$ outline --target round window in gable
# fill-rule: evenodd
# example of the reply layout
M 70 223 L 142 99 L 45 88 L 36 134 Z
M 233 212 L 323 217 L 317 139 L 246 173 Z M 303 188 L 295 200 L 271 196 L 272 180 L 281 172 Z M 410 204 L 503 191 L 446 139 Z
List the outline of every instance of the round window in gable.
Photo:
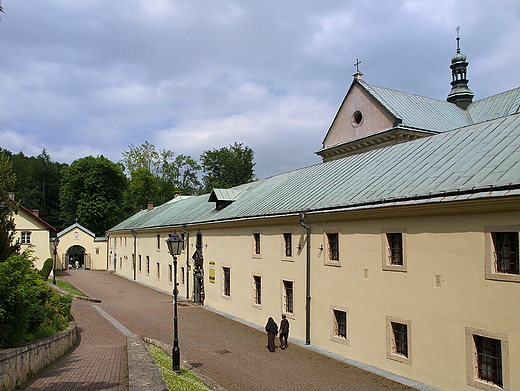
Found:
M 363 116 L 362 112 L 358 110 L 359 111 L 355 111 L 352 117 L 352 122 L 351 120 L 352 126 L 357 127 L 361 124 L 363 120 Z

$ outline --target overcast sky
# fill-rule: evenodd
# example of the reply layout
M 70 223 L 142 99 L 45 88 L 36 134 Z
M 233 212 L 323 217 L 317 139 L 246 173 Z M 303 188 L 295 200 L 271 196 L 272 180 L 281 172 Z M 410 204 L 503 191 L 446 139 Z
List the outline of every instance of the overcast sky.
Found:
M 160 148 L 197 157 L 205 150 L 226 146 L 236 141 L 250 146 L 255 152 L 255 174 L 261 178 L 321 162 L 314 152 L 321 148 L 323 139 L 352 81 L 356 59 L 361 61 L 360 70 L 369 84 L 445 100 L 450 90 L 451 75 L 450 62 L 456 51 L 456 27 L 460 25 L 461 51 L 469 57 L 468 78 L 476 100 L 520 86 L 520 0 L 435 0 L 429 1 L 301 0 L 2 0 L 4 11 L 0 23 L 0 147 L 33 157 L 46 148 L 53 161 L 69 163 L 80 157 L 102 155 L 117 162 L 130 143 L 137 146 L 147 141 Z

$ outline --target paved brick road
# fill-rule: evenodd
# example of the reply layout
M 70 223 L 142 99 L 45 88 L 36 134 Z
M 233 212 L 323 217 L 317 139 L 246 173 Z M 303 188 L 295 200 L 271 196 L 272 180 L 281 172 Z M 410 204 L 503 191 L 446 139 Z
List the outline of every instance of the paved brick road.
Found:
M 276 354 L 269 353 L 266 347 L 265 333 L 219 315 L 204 308 L 181 302 L 179 308 L 179 330 L 181 355 L 202 373 L 216 381 L 228 390 L 318 390 L 322 391 L 361 390 L 414 390 L 411 388 L 293 344 L 285 351 L 278 350 Z M 63 272 L 63 278 L 82 291 L 102 301 L 98 305 L 132 332 L 170 344 L 172 343 L 172 297 L 105 271 L 72 270 Z M 94 365 L 105 382 L 109 372 L 112 388 L 102 388 L 101 380 L 90 379 L 96 384 L 84 390 L 105 389 L 120 389 L 126 385 L 117 376 L 126 365 L 123 352 L 124 338 L 121 332 L 110 324 L 87 302 L 74 301 L 73 310 L 81 329 L 81 343 L 75 351 L 63 360 L 55 371 L 57 377 L 68 368 L 73 368 L 74 380 L 61 380 L 66 383 L 75 381 L 76 388 L 51 388 L 55 390 L 77 389 L 89 379 L 87 374 L 95 372 Z M 33 389 L 42 389 L 42 378 L 38 380 Z M 81 322 L 84 317 L 96 323 L 87 325 Z M 117 363 L 113 362 L 118 354 L 122 357 Z M 91 333 L 91 328 L 99 331 Z
M 128 389 L 126 337 L 120 332 L 95 309 L 90 302 L 74 300 L 72 308 L 78 327 L 78 343 L 75 348 L 61 359 L 51 365 L 41 372 L 34 378 L 23 385 L 23 390 L 42 390 L 57 391 L 80 390 L 88 391 L 103 390 L 123 391 Z

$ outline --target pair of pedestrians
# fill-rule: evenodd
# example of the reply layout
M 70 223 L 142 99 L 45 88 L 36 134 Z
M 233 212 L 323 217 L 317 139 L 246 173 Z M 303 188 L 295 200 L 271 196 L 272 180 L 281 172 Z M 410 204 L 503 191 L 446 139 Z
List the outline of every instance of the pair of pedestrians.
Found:
M 270 352 L 275 352 L 275 338 L 278 333 L 278 327 L 276 323 L 271 316 L 268 320 L 265 329 L 268 335 L 268 344 L 267 348 L 268 348 Z M 284 351 L 287 347 L 287 342 L 289 330 L 289 323 L 287 319 L 285 314 L 282 314 L 282 319 L 280 325 L 280 336 L 279 334 L 280 342 L 280 348 Z

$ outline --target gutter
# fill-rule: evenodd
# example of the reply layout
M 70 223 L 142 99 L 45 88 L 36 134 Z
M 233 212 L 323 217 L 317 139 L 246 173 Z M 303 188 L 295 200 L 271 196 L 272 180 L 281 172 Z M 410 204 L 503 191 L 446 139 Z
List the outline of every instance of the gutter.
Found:
M 133 276 L 134 282 L 136 279 L 136 236 L 137 236 L 133 228 L 130 232 L 134 238 L 134 244 L 133 242 L 134 247 L 133 256 Z
M 305 344 L 308 345 L 310 344 L 310 304 L 311 300 L 310 291 L 310 275 L 311 277 L 310 268 L 310 242 L 311 228 L 304 224 L 305 215 L 303 212 L 299 214 L 300 225 L 307 230 L 307 245 L 306 268 L 306 340 Z
M 191 296 L 189 288 L 189 280 L 190 282 L 189 275 L 190 266 L 189 263 L 189 232 L 186 231 L 186 224 L 182 224 L 182 231 L 186 236 L 186 244 L 185 248 L 186 254 L 186 280 L 185 278 L 186 284 L 186 296 L 188 300 L 188 302 L 191 298 Z

